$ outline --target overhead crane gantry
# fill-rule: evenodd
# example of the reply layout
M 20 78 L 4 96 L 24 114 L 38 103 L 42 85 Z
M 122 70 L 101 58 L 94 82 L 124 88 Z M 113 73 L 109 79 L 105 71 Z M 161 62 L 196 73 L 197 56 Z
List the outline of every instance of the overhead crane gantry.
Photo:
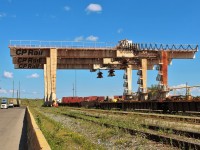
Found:
M 168 66 L 173 59 L 194 59 L 195 54 L 198 50 L 198 45 L 186 45 L 178 44 L 180 45 L 168 44 L 153 44 L 133 43 L 132 41 L 124 39 L 126 40 L 122 40 L 117 44 L 110 43 L 92 42 L 80 42 L 58 41 L 21 41 L 19 40 L 11 41 L 9 46 L 10 50 L 10 54 L 13 59 L 13 63 L 16 69 L 44 69 L 45 96 L 45 104 L 47 105 L 52 103 L 56 98 L 56 69 L 88 69 L 92 71 L 103 69 L 116 70 L 120 70 L 124 69 L 125 71 L 124 80 L 125 78 L 124 87 L 124 94 L 127 99 L 131 99 L 132 93 L 132 70 L 138 70 L 138 74 L 139 78 L 138 81 L 139 87 L 138 92 L 140 96 L 140 100 L 146 100 L 148 92 L 147 89 L 147 70 L 152 70 L 155 65 L 157 65 L 158 74 L 157 79 L 159 81 L 160 93 L 161 93 L 160 98 L 164 99 L 169 91 L 168 86 Z
M 194 88 L 199 88 L 200 86 L 200 85 L 188 86 L 187 82 L 185 86 L 175 87 L 170 87 L 169 89 L 170 91 L 174 91 L 174 94 L 176 90 L 185 89 L 185 99 L 187 100 L 191 100 L 192 99 L 191 94 L 191 89 Z M 177 96 L 175 94 L 172 96 Z

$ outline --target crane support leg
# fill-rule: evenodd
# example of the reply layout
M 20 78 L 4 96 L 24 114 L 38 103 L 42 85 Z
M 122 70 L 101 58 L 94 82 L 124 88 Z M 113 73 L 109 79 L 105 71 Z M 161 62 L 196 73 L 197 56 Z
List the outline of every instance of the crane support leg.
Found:
M 147 59 L 141 59 L 141 66 L 142 72 L 141 76 L 142 80 L 142 85 L 141 83 L 142 87 L 142 90 L 140 94 L 140 100 L 147 100 L 148 96 L 147 89 Z
M 127 84 L 128 82 L 127 89 L 127 93 L 125 93 L 126 100 L 127 99 L 131 99 L 132 97 L 132 65 L 128 65 L 128 66 L 125 70 L 126 73 L 125 73 L 127 76 Z
M 57 49 L 50 49 L 50 59 L 51 73 L 51 102 L 54 102 L 56 105 L 56 77 L 57 63 Z
M 162 75 L 162 80 L 160 81 L 161 93 L 161 98 L 162 100 L 166 99 L 167 95 L 169 91 L 168 90 L 168 52 L 164 51 L 162 51 L 161 54 L 161 66 L 162 66 L 160 71 Z
M 162 63 L 163 67 L 162 65 L 163 80 L 163 85 L 167 87 L 168 85 L 168 53 L 166 51 L 162 51 Z
M 44 64 L 44 105 L 46 106 L 48 102 L 47 88 L 47 64 Z
M 50 57 L 47 57 L 46 60 L 46 64 L 47 62 L 46 66 L 46 70 L 47 70 L 46 75 L 47 79 L 46 77 L 47 83 L 47 101 L 46 105 L 48 106 L 51 105 L 51 68 L 50 61 Z
M 57 49 L 50 49 L 50 57 L 47 57 L 46 60 L 46 64 L 44 66 L 44 85 L 45 89 L 44 94 L 45 94 L 44 99 L 44 105 L 47 106 L 52 106 L 53 102 L 54 102 L 55 105 L 56 103 L 56 78 L 57 62 Z

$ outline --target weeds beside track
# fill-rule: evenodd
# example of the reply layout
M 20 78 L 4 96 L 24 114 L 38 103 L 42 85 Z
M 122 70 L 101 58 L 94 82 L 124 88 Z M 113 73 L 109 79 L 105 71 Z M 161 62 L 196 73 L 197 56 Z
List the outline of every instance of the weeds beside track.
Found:
M 141 124 L 140 127 L 133 129 L 122 124 L 114 124 L 110 122 L 106 119 L 103 119 L 102 117 L 94 115 L 90 115 L 82 113 L 77 113 L 73 112 L 73 113 L 66 112 L 61 114 L 78 119 L 82 119 L 85 120 L 90 121 L 97 124 L 103 125 L 107 127 L 116 127 L 120 129 L 130 133 L 132 135 L 138 134 L 142 134 L 145 135 L 146 138 L 157 142 L 161 142 L 183 149 L 200 149 L 200 142 L 199 137 L 200 139 L 200 133 L 191 132 L 187 131 L 179 130 L 168 128 L 161 127 L 153 125 L 147 125 Z
M 149 112 L 145 113 L 137 112 L 121 111 L 109 110 L 91 109 L 77 108 L 72 108 L 71 106 L 71 109 L 76 110 L 88 111 L 93 112 L 108 114 L 109 113 L 113 114 L 126 115 L 138 115 L 146 117 L 155 118 L 163 119 L 166 120 L 166 119 L 172 121 L 172 120 L 175 121 L 180 121 L 190 123 L 196 124 L 200 124 L 200 117 L 194 116 L 188 116 L 178 115 L 164 114 L 148 113 Z

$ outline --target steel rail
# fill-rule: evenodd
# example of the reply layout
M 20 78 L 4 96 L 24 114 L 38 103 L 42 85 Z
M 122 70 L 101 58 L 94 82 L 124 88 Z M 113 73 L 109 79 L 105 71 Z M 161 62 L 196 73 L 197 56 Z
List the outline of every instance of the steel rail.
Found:
M 106 110 L 90 109 L 74 108 L 73 106 L 73 109 L 89 111 L 93 111 L 98 112 L 118 114 L 127 115 L 131 114 L 132 115 L 138 115 L 146 117 L 144 116 L 146 116 L 154 118 L 166 119 L 178 121 L 181 121 L 189 123 L 200 124 L 200 117 L 195 117 L 187 116 L 177 115 L 161 114 L 157 114 L 153 113 L 149 114 L 149 112 L 147 113 L 136 112 L 120 111 Z M 60 106 L 62 105 L 60 104 L 59 104 Z
M 183 136 L 169 135 L 159 133 L 159 132 L 146 129 L 142 130 L 137 129 L 133 129 L 122 127 L 121 126 L 107 123 L 98 122 L 88 118 L 84 118 L 79 116 L 74 115 L 65 113 L 60 113 L 63 115 L 64 115 L 77 119 L 81 119 L 83 120 L 92 122 L 96 124 L 103 125 L 110 128 L 118 128 L 126 132 L 128 132 L 132 135 L 140 134 L 145 135 L 145 139 L 146 138 L 153 141 L 158 142 L 162 142 L 169 145 L 183 149 L 193 149 L 197 150 L 200 149 L 200 145 L 199 141 L 192 140 L 191 138 L 186 138 L 188 139 L 183 138 Z M 97 119 L 99 118 L 94 117 Z M 84 115 L 83 113 L 82 115 Z

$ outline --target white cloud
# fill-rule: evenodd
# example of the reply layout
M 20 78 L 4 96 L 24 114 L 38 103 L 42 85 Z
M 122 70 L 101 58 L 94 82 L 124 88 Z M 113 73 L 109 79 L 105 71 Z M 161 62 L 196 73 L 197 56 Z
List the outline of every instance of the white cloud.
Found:
M 64 10 L 66 11 L 70 11 L 71 8 L 68 6 L 64 6 Z
M 123 29 L 121 28 L 117 30 L 117 34 L 118 32 L 119 34 L 123 32 Z
M 13 78 L 13 73 L 12 72 L 4 71 L 4 75 L 2 75 L 6 78 Z
M 91 35 L 87 37 L 86 40 L 91 41 L 97 41 L 99 38 L 96 36 Z
M 33 91 L 32 94 L 36 95 L 34 94 L 40 94 L 37 92 Z
M 179 85 L 171 86 L 171 88 L 177 88 L 186 87 L 186 84 L 181 84 Z
M 196 96 L 194 95 L 200 95 L 200 87 L 193 87 L 195 88 L 191 88 L 191 95 L 192 95 Z
M 99 39 L 99 37 L 91 35 L 85 38 L 83 37 L 85 36 L 79 36 L 74 39 L 74 41 L 78 42 L 79 41 L 84 41 L 85 40 L 95 42 Z
M 0 12 L 0 18 L 6 17 L 6 13 Z
M 98 4 L 89 4 L 86 9 L 86 10 L 88 13 L 93 12 L 101 12 L 102 10 L 102 6 Z
M 80 37 L 77 37 L 73 40 L 77 42 L 79 41 L 83 41 L 84 39 L 84 37 L 82 36 L 78 36 Z
M 11 16 L 11 14 L 7 14 L 3 12 L 0 12 L 0 19 L 3 18 L 8 17 L 12 18 L 16 18 L 18 16 L 16 14 L 12 14 Z
M 9 90 L 9 93 L 13 93 L 13 90 Z M 14 90 L 14 93 L 17 93 L 17 90 Z
M 185 94 L 185 88 L 181 88 L 181 87 L 185 87 L 186 86 L 186 84 L 180 84 L 180 85 L 171 86 L 170 88 L 172 88 L 174 90 L 170 91 L 170 95 L 184 95 Z M 176 88 L 178 88 L 176 89 Z M 174 89 L 173 88 L 174 88 Z M 180 88 L 180 89 L 179 89 Z
M 0 89 L 0 93 L 2 94 L 6 94 L 7 92 L 8 91 L 4 89 Z
M 39 74 L 35 73 L 33 74 L 26 77 L 28 78 L 39 78 Z

